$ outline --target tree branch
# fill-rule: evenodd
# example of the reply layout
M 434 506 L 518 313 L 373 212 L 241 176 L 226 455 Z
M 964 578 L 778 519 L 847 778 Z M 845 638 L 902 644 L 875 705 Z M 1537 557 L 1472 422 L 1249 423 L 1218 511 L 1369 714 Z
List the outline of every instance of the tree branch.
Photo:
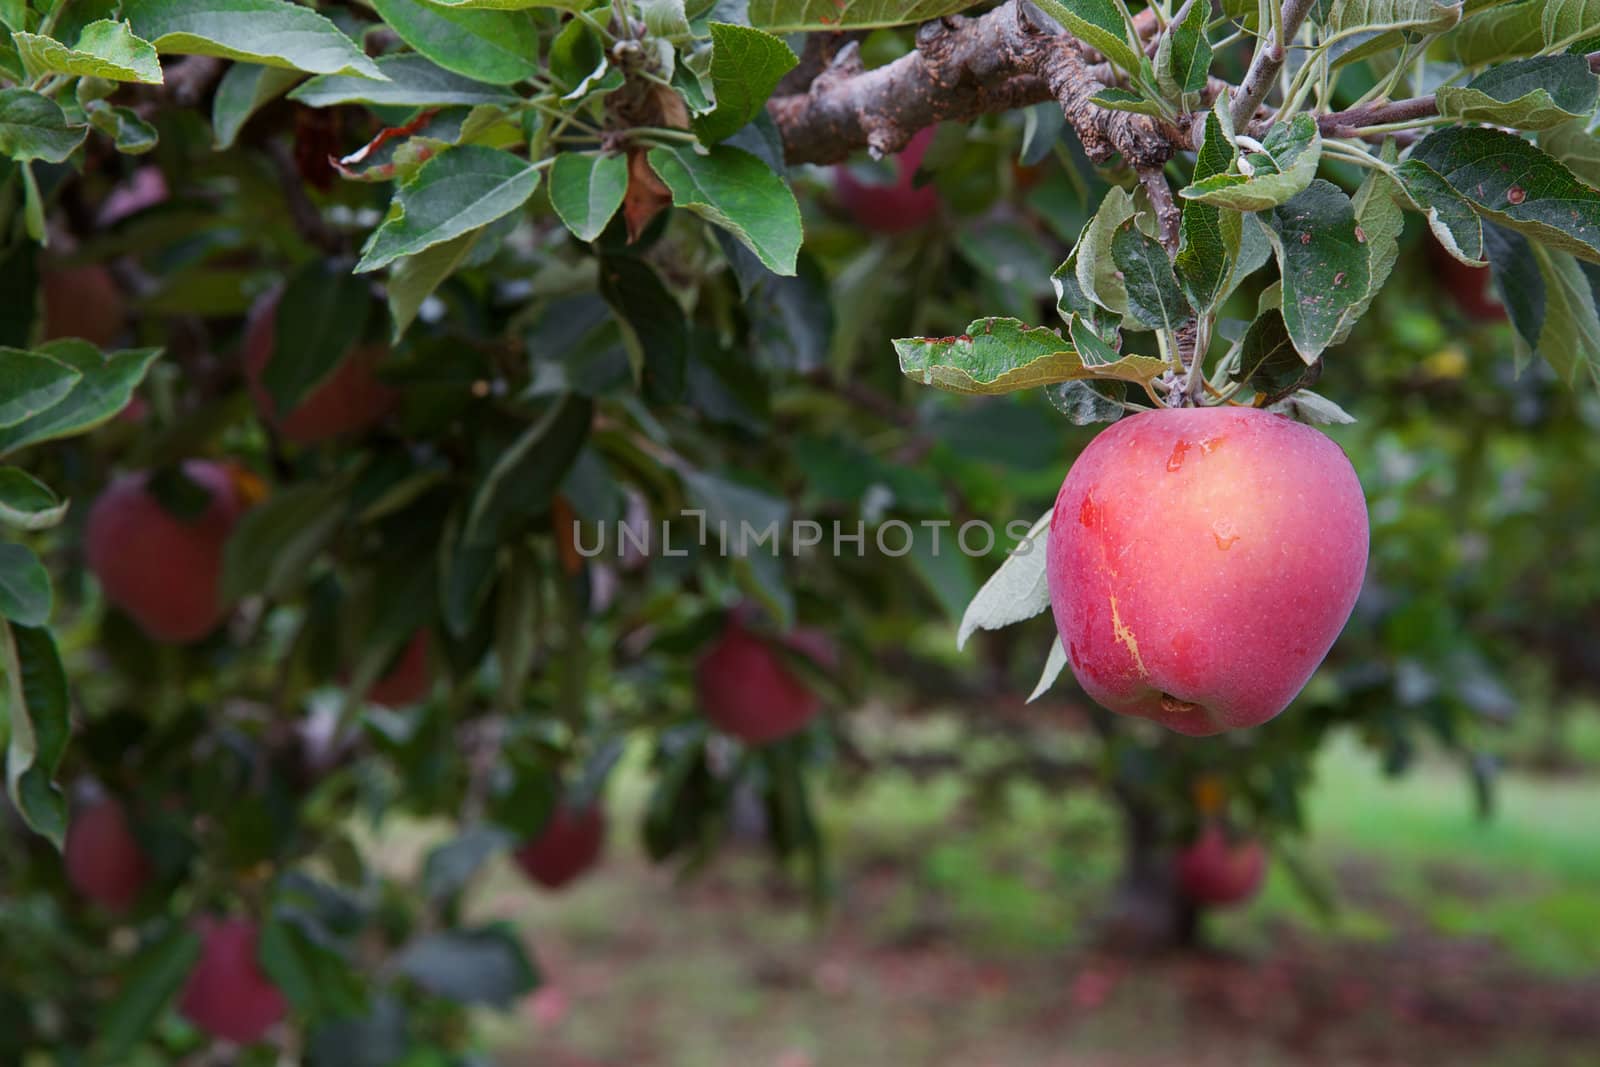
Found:
M 1231 103 L 1231 113 L 1234 127 L 1241 130 L 1253 116 L 1275 82 L 1287 56 L 1287 47 L 1294 39 L 1316 0 L 1283 0 L 1281 12 L 1281 28 L 1275 31 L 1272 39 L 1259 42 L 1248 71 Z
M 978 17 L 952 16 L 926 23 L 918 31 L 915 51 L 876 70 L 864 71 L 857 46 L 846 45 L 803 93 L 776 96 L 768 103 L 791 163 L 836 163 L 862 147 L 881 157 L 901 150 L 919 130 L 944 120 L 970 121 L 980 116 L 1056 100 L 1093 161 L 1101 162 L 1120 152 L 1133 166 L 1160 166 L 1178 148 L 1187 147 L 1188 134 L 1143 115 L 1102 109 L 1088 101 L 1112 82 L 1112 69 L 1077 40 L 1041 25 L 1020 0 L 1009 1 Z

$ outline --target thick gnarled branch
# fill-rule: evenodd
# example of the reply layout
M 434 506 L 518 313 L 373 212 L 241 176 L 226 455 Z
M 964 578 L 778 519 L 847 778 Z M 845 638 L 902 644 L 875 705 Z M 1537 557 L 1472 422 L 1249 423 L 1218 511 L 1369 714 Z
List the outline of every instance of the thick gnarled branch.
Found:
M 943 120 L 970 121 L 984 115 L 1054 100 L 1059 103 L 1092 160 L 1103 161 L 1120 152 L 1135 167 L 1158 166 L 1187 143 L 1187 135 L 1143 115 L 1100 108 L 1089 101 L 1111 82 L 1111 69 L 1078 40 L 1044 27 L 1020 0 L 1011 0 L 978 17 L 951 16 L 922 25 L 918 32 L 915 51 L 876 70 L 864 71 L 857 48 L 847 45 L 804 92 L 774 97 L 769 106 L 791 163 L 832 163 L 863 147 L 881 156 L 901 150 L 917 131 Z

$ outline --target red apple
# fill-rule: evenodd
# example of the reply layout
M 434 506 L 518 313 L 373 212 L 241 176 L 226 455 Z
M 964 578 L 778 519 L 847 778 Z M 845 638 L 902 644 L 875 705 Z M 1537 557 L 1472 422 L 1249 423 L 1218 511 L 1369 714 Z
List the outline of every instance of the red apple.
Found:
M 576 808 L 563 805 L 557 809 L 539 835 L 514 853 L 513 859 L 529 878 L 540 885 L 553 890 L 564 888 L 594 865 L 602 850 L 605 833 L 605 818 L 597 803 L 586 807 Z
M 43 341 L 72 337 L 81 338 L 101 348 L 111 347 L 118 342 L 126 326 L 125 303 L 120 290 L 109 271 L 98 263 L 48 269 L 42 275 L 44 315 Z
M 370 688 L 366 698 L 371 702 L 391 707 L 400 707 L 418 703 L 428 695 L 431 687 L 431 676 L 428 657 L 428 636 L 426 630 L 418 630 L 408 642 L 394 666 Z
M 397 403 L 398 392 L 378 379 L 376 372 L 388 353 L 386 347 L 363 343 L 350 351 L 331 375 L 308 393 L 286 416 L 278 417 L 273 399 L 263 383 L 263 375 L 273 355 L 278 294 L 274 293 L 258 301 L 249 316 L 244 343 L 244 365 L 251 395 L 261 419 L 276 427 L 286 440 L 301 444 L 310 444 L 365 430 L 383 419 Z
M 133 618 L 149 636 L 160 641 L 182 643 L 196 641 L 210 633 L 227 613 L 219 594 L 224 546 L 244 506 L 228 467 L 211 461 L 186 461 L 183 466 L 184 475 L 211 495 L 210 507 L 194 519 L 183 519 L 166 511 L 147 487 L 148 473 L 142 472 L 119 477 L 98 497 L 88 517 L 85 541 L 88 567 L 96 575 L 107 598 Z
M 245 1045 L 260 1040 L 268 1030 L 287 1015 L 288 1005 L 280 989 L 263 973 L 258 960 L 259 931 L 254 923 L 240 918 L 220 919 L 205 916 L 195 924 L 202 938 L 202 952 L 182 991 L 178 1009 L 194 1026 L 214 1037 Z
M 789 668 L 779 653 L 764 639 L 748 629 L 736 611 L 717 641 L 702 655 L 696 667 L 695 681 L 701 708 L 708 719 L 724 732 L 751 745 L 770 743 L 798 732 L 820 711 L 822 701 Z M 819 631 L 801 629 L 786 637 L 784 644 L 826 665 L 831 665 L 835 656 L 831 641 Z
M 1492 278 L 1490 268 L 1469 266 L 1451 255 L 1438 240 L 1430 235 L 1427 245 L 1429 259 L 1438 287 L 1450 294 L 1461 313 L 1471 320 L 1482 322 L 1504 321 L 1508 314 L 1491 287 Z
M 102 796 L 80 807 L 71 820 L 65 839 L 63 859 L 68 881 L 78 893 L 112 913 L 126 912 L 133 904 L 149 879 L 150 869 L 143 850 L 129 828 L 124 809 L 116 799 Z
M 1240 903 L 1254 895 L 1262 883 L 1266 865 L 1266 853 L 1260 842 L 1253 839 L 1231 840 L 1219 826 L 1212 824 L 1206 828 L 1197 840 L 1177 856 L 1177 875 L 1180 891 L 1195 903 L 1215 907 Z
M 861 228 L 875 233 L 894 234 L 918 228 L 938 214 L 940 203 L 938 192 L 932 185 L 914 186 L 913 180 L 935 132 L 935 127 L 929 127 L 916 134 L 896 158 L 897 180 L 892 184 L 874 184 L 857 177 L 846 165 L 840 164 L 834 168 L 836 193 L 841 204 Z
M 1090 697 L 1114 712 L 1151 719 L 1180 733 L 1197 736 L 1259 725 L 1280 713 L 1308 681 L 1348 619 L 1362 584 L 1368 549 L 1367 513 L 1359 479 L 1338 445 L 1313 428 L 1252 407 L 1161 409 L 1125 418 L 1097 436 L 1074 462 L 1057 498 L 1048 540 L 1047 577 L 1059 635 L 1076 679 Z

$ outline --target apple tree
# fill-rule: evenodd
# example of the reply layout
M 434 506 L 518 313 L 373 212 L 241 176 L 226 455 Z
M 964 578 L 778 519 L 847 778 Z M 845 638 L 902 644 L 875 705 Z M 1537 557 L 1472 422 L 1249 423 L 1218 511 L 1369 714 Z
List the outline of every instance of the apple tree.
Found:
M 1398 765 L 1425 733 L 1454 749 L 1486 790 L 1474 723 L 1506 710 L 1492 652 L 1448 620 L 1540 564 L 1504 560 L 1472 590 L 1411 565 L 1436 543 L 1375 507 L 1368 586 L 1342 649 L 1286 711 L 1351 610 L 1367 556 L 1366 510 L 1346 460 L 1315 426 L 1399 426 L 1400 368 L 1373 320 L 1395 321 L 1408 256 L 1475 285 L 1471 315 L 1508 317 L 1510 345 L 1454 377 L 1526 368 L 1509 388 L 1571 414 L 1565 387 L 1600 381 L 1600 152 L 1593 135 L 1600 8 L 1584 3 L 1303 0 L 1132 5 L 1091 0 L 609 0 L 0 0 L 0 645 L 9 808 L 0 865 L 0 1057 L 56 1050 L 78 1062 L 161 1063 L 228 1042 L 244 1063 L 475 1062 L 468 1008 L 509 1005 L 539 982 L 536 959 L 506 926 L 473 920 L 462 895 L 491 856 L 507 855 L 542 892 L 573 886 L 624 831 L 656 862 L 702 866 L 753 799 L 775 857 L 826 899 L 829 871 L 814 793 L 887 766 L 1105 790 L 1125 816 L 1124 928 L 1143 938 L 1191 937 L 1197 908 L 1247 896 L 1270 857 L 1320 893 L 1293 854 L 1314 753 L 1335 727 L 1353 726 Z M 1072 516 L 1049 511 L 1071 462 L 1104 423 L 1151 461 L 1110 474 L 1126 524 L 1090 545 L 1070 525 L 1108 500 L 1089 485 Z M 850 712 L 869 697 L 896 709 L 957 708 L 965 726 L 953 751 L 900 750 Z M 634 826 L 607 816 L 607 783 L 625 753 L 638 753 L 651 793 Z M 414 866 L 381 849 L 383 829 L 423 818 L 457 828 Z M 1512 416 L 1489 403 L 1451 457 L 1463 472 L 1494 462 L 1481 443 Z M 1067 731 L 1023 700 L 1086 702 L 1060 676 L 1068 667 L 1097 702 Z M 1055 595 L 1063 635 L 1075 618 L 1120 668 L 1037 620 Z M 1582 608 L 1581 591 L 1547 589 L 1528 627 Z M 1246 535 L 1294 559 L 1281 575 L 1250 565 Z M 1107 558 L 1133 548 L 1131 586 L 1105 585 Z M 1357 456 L 1369 498 L 1406 490 Z M 1162 480 L 1186 464 L 1207 513 Z M 1135 660 L 1145 688 L 1130 696 L 1106 680 Z

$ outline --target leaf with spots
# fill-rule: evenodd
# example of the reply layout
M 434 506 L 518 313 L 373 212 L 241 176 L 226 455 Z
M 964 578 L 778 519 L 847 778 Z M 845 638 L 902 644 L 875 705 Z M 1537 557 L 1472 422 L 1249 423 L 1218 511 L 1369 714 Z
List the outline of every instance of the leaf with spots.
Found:
M 1533 240 L 1591 262 L 1600 263 L 1600 193 L 1579 181 L 1564 165 L 1531 143 L 1506 131 L 1479 127 L 1444 128 L 1429 135 L 1414 148 L 1410 159 L 1428 165 L 1483 217 L 1521 233 Z
M 1170 260 L 1161 244 L 1141 231 L 1132 218 L 1115 231 L 1112 243 L 1113 262 L 1122 275 L 1130 314 L 1137 320 L 1151 327 L 1173 331 L 1194 315 L 1180 288 Z
M 1417 159 L 1407 159 L 1396 168 L 1403 191 L 1411 203 L 1425 214 L 1429 228 L 1437 240 L 1451 255 L 1465 263 L 1479 265 L 1483 258 L 1483 224 L 1471 203 L 1431 167 Z
M 1353 306 L 1367 295 L 1369 283 L 1368 254 L 1356 234 L 1355 209 L 1349 197 L 1334 184 L 1318 179 L 1303 192 L 1271 212 L 1271 239 L 1281 272 L 1283 318 L 1288 333 L 1302 359 L 1309 364 L 1331 343 Z
M 1238 360 L 1228 374 L 1230 382 L 1248 385 L 1268 404 L 1311 383 L 1320 375 L 1320 365 L 1307 365 L 1296 350 L 1279 309 L 1269 309 L 1261 314 L 1250 326 L 1239 344 Z
M 1368 280 L 1365 294 L 1349 307 L 1332 343 L 1343 343 L 1355 324 L 1368 309 L 1387 280 L 1398 258 L 1398 240 L 1405 226 L 1401 203 L 1405 195 L 1394 179 L 1383 171 L 1374 169 L 1370 171 L 1353 199 L 1356 222 L 1356 237 L 1366 251 Z M 1387 141 L 1383 149 L 1384 162 L 1393 165 L 1396 149 L 1393 141 Z

